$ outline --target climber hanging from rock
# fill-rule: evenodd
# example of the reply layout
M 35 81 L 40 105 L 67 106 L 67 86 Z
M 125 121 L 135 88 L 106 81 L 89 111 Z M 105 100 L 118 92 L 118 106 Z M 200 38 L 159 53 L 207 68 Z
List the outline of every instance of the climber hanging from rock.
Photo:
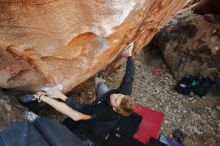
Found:
M 132 86 L 134 74 L 134 62 L 132 56 L 133 42 L 124 49 L 122 53 L 123 57 L 128 57 L 126 67 L 126 72 L 120 85 L 117 89 L 109 90 L 107 86 L 104 83 L 103 79 L 99 77 L 96 77 L 97 92 L 96 95 L 97 99 L 94 103 L 90 104 L 81 104 L 77 102 L 72 99 L 67 97 L 59 91 L 55 89 L 50 89 L 45 92 L 39 92 L 32 97 L 34 98 L 20 97 L 21 101 L 27 102 L 29 100 L 35 100 L 42 101 L 48 104 L 60 112 L 70 117 L 66 119 L 61 123 L 78 135 L 85 143 L 89 143 L 94 145 L 98 145 L 102 143 L 111 130 L 112 130 L 120 116 L 121 115 L 125 116 L 129 116 L 133 112 L 135 103 L 129 96 L 132 92 Z M 61 102 L 55 99 L 63 100 Z

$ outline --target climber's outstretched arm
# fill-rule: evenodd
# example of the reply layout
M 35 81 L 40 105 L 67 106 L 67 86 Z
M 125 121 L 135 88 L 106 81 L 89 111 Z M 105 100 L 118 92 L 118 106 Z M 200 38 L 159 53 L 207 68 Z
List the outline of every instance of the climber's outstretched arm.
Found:
M 75 110 L 68 106 L 64 103 L 43 95 L 36 95 L 38 94 L 34 95 L 35 97 L 35 98 L 39 99 L 48 104 L 54 108 L 58 111 L 74 120 L 75 121 L 84 120 L 88 120 L 92 118 L 92 116 L 84 114 Z

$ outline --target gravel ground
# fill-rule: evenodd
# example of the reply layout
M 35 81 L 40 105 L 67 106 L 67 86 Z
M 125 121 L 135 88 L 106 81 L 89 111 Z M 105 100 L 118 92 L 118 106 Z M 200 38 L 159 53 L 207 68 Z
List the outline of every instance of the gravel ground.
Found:
M 134 83 L 133 90 L 132 98 L 137 102 L 145 105 L 155 110 L 160 111 L 164 113 L 164 120 L 163 124 L 161 128 L 161 133 L 169 137 L 175 129 L 181 129 L 188 136 L 183 143 L 187 146 L 220 146 L 220 97 L 219 90 L 215 89 L 208 95 L 202 99 L 196 96 L 184 96 L 175 92 L 173 89 L 173 87 L 176 83 L 163 61 L 159 52 L 155 49 L 145 49 L 141 53 L 135 57 L 135 65 L 136 71 Z M 94 79 L 92 78 L 75 89 L 73 92 L 76 96 L 75 95 L 75 99 L 81 102 L 88 103 L 93 102 L 95 92 Z M 124 74 L 125 64 L 109 74 L 106 80 L 106 84 L 111 88 L 115 88 L 119 85 Z M 46 110 L 42 110 L 39 114 L 42 116 L 46 116 L 60 121 L 65 117 L 59 114 L 53 110 L 47 108 Z

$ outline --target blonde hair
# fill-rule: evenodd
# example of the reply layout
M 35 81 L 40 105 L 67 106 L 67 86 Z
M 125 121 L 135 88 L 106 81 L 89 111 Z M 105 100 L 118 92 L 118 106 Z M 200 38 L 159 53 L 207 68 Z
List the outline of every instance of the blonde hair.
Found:
M 120 114 L 124 116 L 128 116 L 131 115 L 131 114 L 134 110 L 135 106 L 135 102 L 128 96 L 124 95 L 123 98 L 122 98 L 120 103 L 119 106 L 116 107 L 116 111 Z

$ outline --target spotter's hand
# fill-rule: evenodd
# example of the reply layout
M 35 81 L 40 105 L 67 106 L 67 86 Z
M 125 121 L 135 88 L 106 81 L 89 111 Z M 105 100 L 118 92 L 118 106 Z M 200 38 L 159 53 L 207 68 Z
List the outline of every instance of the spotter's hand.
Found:
M 35 94 L 40 95 L 45 95 L 46 97 L 47 93 L 46 92 L 40 91 Z

